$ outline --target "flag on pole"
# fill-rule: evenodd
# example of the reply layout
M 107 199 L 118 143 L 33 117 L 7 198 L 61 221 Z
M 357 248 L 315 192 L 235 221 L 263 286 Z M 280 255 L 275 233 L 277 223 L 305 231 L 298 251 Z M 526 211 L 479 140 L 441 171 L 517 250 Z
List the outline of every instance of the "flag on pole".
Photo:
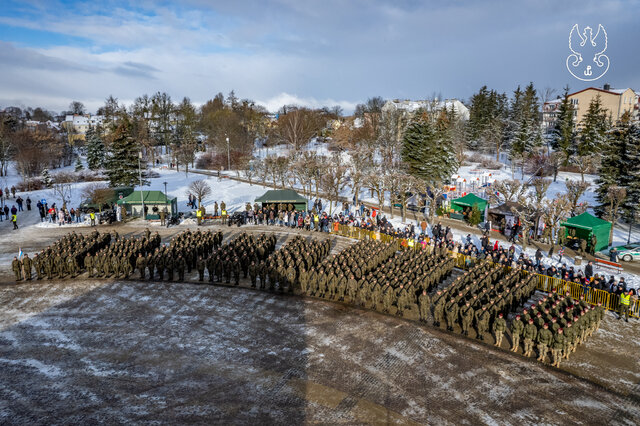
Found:
M 21 259 L 23 255 L 23 252 L 21 248 L 19 248 L 18 259 Z

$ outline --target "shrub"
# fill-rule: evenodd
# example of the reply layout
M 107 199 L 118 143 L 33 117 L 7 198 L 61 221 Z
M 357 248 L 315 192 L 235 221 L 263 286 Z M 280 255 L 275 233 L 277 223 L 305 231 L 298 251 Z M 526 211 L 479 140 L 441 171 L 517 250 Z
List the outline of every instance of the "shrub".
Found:
M 484 159 L 480 162 L 480 166 L 483 168 L 491 170 L 499 170 L 502 168 L 502 164 L 493 160 L 485 159 Z
M 250 156 L 239 151 L 231 151 L 228 159 L 227 153 L 206 152 L 199 157 L 196 162 L 196 168 L 200 169 L 211 170 L 227 169 L 229 158 L 231 163 L 232 168 L 236 167 L 241 164 L 245 164 L 249 157 Z
M 40 177 L 31 178 L 26 180 L 20 181 L 16 186 L 17 190 L 20 192 L 39 190 L 44 189 L 45 185 Z
M 468 216 L 468 221 L 470 225 L 475 226 L 482 222 L 481 216 L 481 212 L 478 208 L 477 204 L 474 204 L 471 211 Z
M 531 156 L 527 161 L 525 169 L 528 174 L 533 174 L 538 177 L 545 177 L 553 175 L 553 165 L 550 160 L 549 157 L 543 154 L 537 154 Z

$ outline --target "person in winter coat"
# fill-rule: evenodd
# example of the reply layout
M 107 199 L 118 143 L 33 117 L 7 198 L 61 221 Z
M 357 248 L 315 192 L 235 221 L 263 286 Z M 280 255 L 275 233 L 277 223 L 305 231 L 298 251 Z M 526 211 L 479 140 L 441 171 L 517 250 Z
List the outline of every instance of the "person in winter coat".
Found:
M 587 265 L 585 267 L 584 274 L 586 279 L 589 280 L 593 277 L 593 265 L 592 261 L 589 261 Z

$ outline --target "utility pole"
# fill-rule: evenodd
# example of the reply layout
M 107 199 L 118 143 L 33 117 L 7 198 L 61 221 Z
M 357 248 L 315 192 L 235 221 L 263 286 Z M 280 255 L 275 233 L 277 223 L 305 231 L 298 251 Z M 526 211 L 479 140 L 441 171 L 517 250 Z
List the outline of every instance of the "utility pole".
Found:
M 145 218 L 145 212 L 144 197 L 142 185 L 141 170 L 141 165 L 142 153 L 143 152 L 139 151 L 138 159 L 139 167 L 139 180 L 141 197 L 142 209 L 142 210 L 141 214 L 144 221 Z

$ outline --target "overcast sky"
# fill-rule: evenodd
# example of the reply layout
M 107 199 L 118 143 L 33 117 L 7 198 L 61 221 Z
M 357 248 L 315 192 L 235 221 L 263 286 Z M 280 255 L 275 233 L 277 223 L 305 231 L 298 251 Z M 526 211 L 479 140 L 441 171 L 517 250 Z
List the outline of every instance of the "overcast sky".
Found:
M 93 112 L 111 94 L 128 104 L 140 94 L 167 91 L 176 102 L 186 95 L 196 104 L 233 89 L 239 97 L 252 99 L 273 110 L 290 103 L 318 106 L 339 104 L 348 112 L 372 95 L 389 99 L 423 99 L 439 93 L 442 97 L 467 99 L 483 85 L 509 92 L 531 81 L 541 90 L 547 87 L 559 90 L 568 83 L 573 91 L 607 82 L 613 86 L 640 89 L 640 1 L 542 0 L 519 1 L 315 0 L 190 0 L 186 1 L 108 0 L 87 2 L 64 0 L 0 0 L 0 108 L 10 105 L 42 107 L 56 111 L 66 110 L 71 100 L 80 100 Z M 607 53 L 612 64 L 607 75 L 592 84 L 575 80 L 565 68 L 570 28 L 577 23 L 580 27 L 604 25 L 609 37 Z

